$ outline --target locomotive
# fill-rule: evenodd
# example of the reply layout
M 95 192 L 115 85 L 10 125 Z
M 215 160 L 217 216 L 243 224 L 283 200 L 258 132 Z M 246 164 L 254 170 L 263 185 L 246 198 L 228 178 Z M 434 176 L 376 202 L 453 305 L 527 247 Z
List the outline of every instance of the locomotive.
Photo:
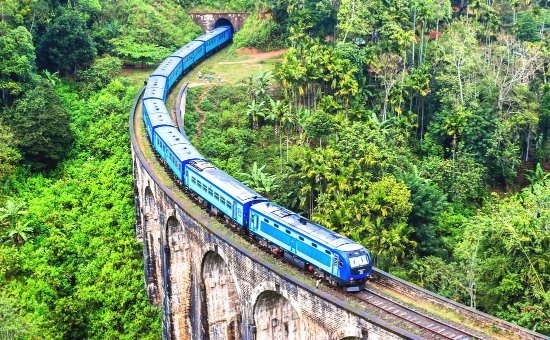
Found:
M 358 291 L 363 289 L 365 281 L 372 271 L 372 259 L 369 253 L 364 247 L 293 212 L 270 201 L 207 161 L 175 126 L 165 105 L 167 94 L 179 77 L 200 61 L 232 41 L 233 30 L 228 26 L 221 26 L 210 31 L 189 43 L 165 59 L 149 77 L 142 101 L 143 118 L 147 133 L 154 149 L 181 183 L 202 201 L 206 202 L 214 214 L 222 214 L 233 223 L 238 225 L 262 244 L 267 246 L 293 263 L 327 278 L 332 283 L 343 287 L 347 291 Z

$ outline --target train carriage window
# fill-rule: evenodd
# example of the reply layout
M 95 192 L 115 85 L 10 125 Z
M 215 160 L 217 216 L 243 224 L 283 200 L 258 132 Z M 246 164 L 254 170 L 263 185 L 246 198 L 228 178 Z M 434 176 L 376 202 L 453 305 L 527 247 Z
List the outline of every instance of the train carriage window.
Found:
M 196 179 L 193 177 L 191 177 L 191 182 L 194 184 L 196 184 Z
M 221 197 L 220 201 L 222 205 L 225 205 L 225 198 Z
M 325 250 L 325 253 L 329 255 L 333 255 L 332 254 L 329 250 Z
M 286 233 L 290 235 L 291 233 L 291 231 L 287 229 L 285 229 Z
M 317 248 L 317 244 L 313 243 L 312 242 L 312 246 L 315 248 Z
M 343 267 L 343 265 L 342 261 L 338 261 L 340 262 L 338 263 L 339 267 Z
M 304 238 L 302 236 L 298 236 L 298 237 L 300 241 L 304 241 Z
M 219 194 L 218 193 L 214 193 L 214 198 L 217 200 L 219 200 Z
M 232 203 L 228 201 L 226 202 L 226 206 L 230 209 L 232 209 Z
M 269 220 L 266 218 L 264 218 L 264 222 L 269 223 Z
M 273 225 L 277 228 L 279 228 L 279 225 L 275 224 Z
M 212 188 L 208 188 L 208 193 L 211 197 L 213 195 L 213 191 Z
M 207 192 L 208 189 L 205 183 L 204 185 L 203 183 L 202 187 L 205 192 Z

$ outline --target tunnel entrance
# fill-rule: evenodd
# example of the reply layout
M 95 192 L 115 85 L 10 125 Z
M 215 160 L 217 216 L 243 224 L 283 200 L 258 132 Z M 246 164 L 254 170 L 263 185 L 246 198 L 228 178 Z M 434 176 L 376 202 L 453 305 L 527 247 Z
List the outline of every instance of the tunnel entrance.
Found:
M 217 28 L 221 26 L 228 26 L 231 28 L 231 32 L 234 33 L 235 33 L 235 31 L 233 25 L 230 20 L 229 20 L 226 18 L 220 18 L 216 20 L 216 21 L 213 28 Z

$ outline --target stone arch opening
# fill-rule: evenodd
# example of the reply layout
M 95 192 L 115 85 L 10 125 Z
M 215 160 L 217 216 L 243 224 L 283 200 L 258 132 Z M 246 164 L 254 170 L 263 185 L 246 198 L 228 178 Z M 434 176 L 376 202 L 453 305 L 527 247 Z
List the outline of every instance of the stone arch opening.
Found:
M 184 334 L 188 333 L 188 326 L 186 321 L 188 317 L 188 303 L 180 297 L 189 296 L 191 277 L 191 262 L 188 254 L 186 250 L 183 228 L 181 224 L 175 216 L 170 216 L 167 221 L 165 226 L 163 248 L 165 265 L 164 272 L 164 287 L 168 305 L 164 308 L 171 310 L 167 324 L 169 328 L 170 338 L 182 338 Z
M 235 32 L 234 27 L 230 20 L 222 17 L 222 18 L 217 19 L 214 24 L 213 28 L 216 28 L 222 26 L 230 26 L 231 28 L 232 33 L 234 33 Z
M 240 339 L 240 330 L 242 321 L 240 317 L 240 300 L 233 277 L 224 259 L 217 253 L 213 251 L 209 251 L 203 258 L 202 267 L 202 283 L 203 287 L 202 291 L 203 311 L 204 316 L 203 320 L 203 328 L 210 339 Z
M 144 254 L 144 260 L 146 287 L 149 299 L 153 305 L 160 305 L 160 294 L 159 279 L 158 279 L 160 272 L 160 254 L 157 243 L 155 242 L 154 227 L 154 219 L 156 208 L 155 199 L 151 188 L 147 186 L 144 193 L 144 209 L 142 226 L 143 230 Z
M 253 316 L 256 339 L 290 339 L 301 338 L 300 325 L 300 319 L 298 314 L 287 299 L 277 292 L 268 290 L 261 293 L 255 301 L 253 312 Z

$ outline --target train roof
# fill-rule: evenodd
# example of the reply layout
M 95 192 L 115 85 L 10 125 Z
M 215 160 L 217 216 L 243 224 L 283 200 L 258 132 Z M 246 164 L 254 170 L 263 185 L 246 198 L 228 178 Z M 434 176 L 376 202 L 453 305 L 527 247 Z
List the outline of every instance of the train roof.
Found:
M 162 76 L 150 76 L 147 83 L 147 88 L 160 88 L 165 89 L 166 85 L 166 78 Z
M 188 166 L 198 172 L 198 173 L 212 184 L 216 186 L 227 194 L 238 200 L 241 204 L 256 200 L 265 200 L 265 198 L 259 194 L 216 167 L 206 160 L 197 160 L 189 163 Z
M 151 76 L 157 76 L 168 77 L 170 74 L 177 66 L 181 61 L 181 59 L 176 57 L 168 57 L 161 63 L 153 73 Z
M 263 202 L 258 204 L 253 205 L 252 209 L 284 225 L 292 228 L 298 232 L 326 246 L 343 251 L 352 251 L 364 248 L 350 239 L 310 221 L 304 217 L 293 212 L 272 202 Z
M 164 126 L 155 129 L 155 133 L 166 143 L 179 160 L 183 162 L 188 161 L 194 159 L 203 159 L 203 157 L 185 137 L 180 133 L 178 129 L 172 126 Z
M 146 89 L 144 95 L 144 100 L 155 99 L 163 100 L 164 98 L 164 89 L 162 88 L 150 87 L 146 87 Z
M 190 42 L 171 55 L 173 57 L 185 58 L 188 55 L 195 50 L 200 47 L 204 44 L 204 42 L 195 40 Z
M 158 126 L 175 126 L 171 118 L 170 114 L 166 108 L 164 102 L 158 99 L 149 99 L 144 101 L 144 105 L 147 111 L 152 127 L 155 128 Z
M 193 41 L 200 41 L 205 42 L 213 37 L 218 35 L 228 30 L 230 30 L 230 27 L 228 26 L 221 26 L 219 27 L 214 29 L 208 32 Z

